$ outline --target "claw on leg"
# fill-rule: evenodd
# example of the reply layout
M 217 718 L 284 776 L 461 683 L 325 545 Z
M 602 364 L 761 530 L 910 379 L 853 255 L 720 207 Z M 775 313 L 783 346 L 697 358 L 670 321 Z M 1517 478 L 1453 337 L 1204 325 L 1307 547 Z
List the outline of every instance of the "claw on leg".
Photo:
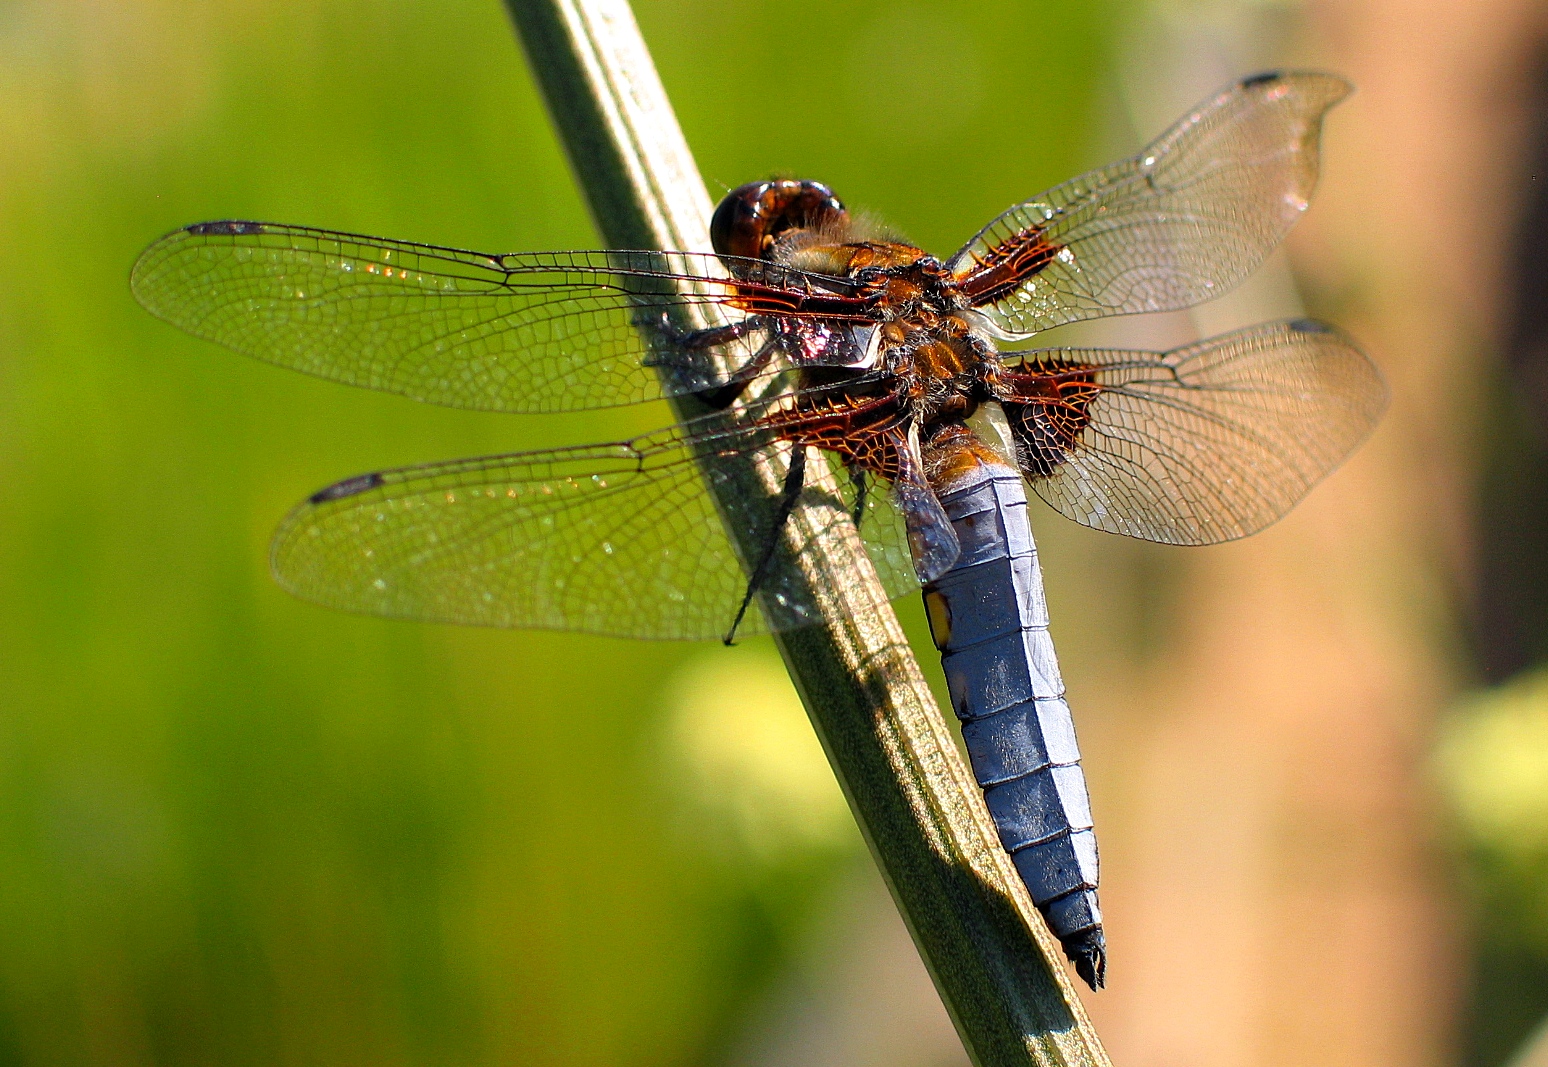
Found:
M 701 387 L 684 390 L 715 410 L 724 410 L 739 398 L 749 383 L 765 371 L 779 348 L 772 337 L 748 360 L 721 383 L 713 384 L 713 377 L 701 360 L 673 358 L 672 353 L 699 352 L 731 344 L 766 328 L 765 321 L 757 316 L 722 326 L 690 331 L 681 330 L 664 311 L 656 325 L 656 330 L 667 342 L 663 350 L 644 359 L 645 366 L 670 368 L 698 376 L 704 383 Z
M 754 596 L 765 581 L 785 526 L 789 519 L 803 490 L 807 448 L 797 444 L 793 450 L 778 507 L 761 555 L 750 575 L 746 592 L 730 628 L 723 640 L 723 644 L 730 646 Z

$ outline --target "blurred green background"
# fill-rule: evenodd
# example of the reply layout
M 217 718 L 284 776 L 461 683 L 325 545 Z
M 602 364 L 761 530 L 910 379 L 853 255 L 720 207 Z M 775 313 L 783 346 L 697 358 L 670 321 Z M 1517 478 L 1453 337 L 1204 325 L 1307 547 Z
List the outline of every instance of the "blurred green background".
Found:
M 232 217 L 284 220 L 490 250 L 592 247 L 596 242 L 499 0 L 120 0 L 20 0 L 0 11 L 0 383 L 0 1063 L 698 1064 L 718 1057 L 809 921 L 811 899 L 860 853 L 852 825 L 825 819 L 838 794 L 824 778 L 790 806 L 790 824 L 748 830 L 712 775 L 701 804 L 689 776 L 666 772 L 685 675 L 707 650 L 563 636 L 439 629 L 336 615 L 286 598 L 267 575 L 266 542 L 284 511 L 315 488 L 358 470 L 607 437 L 668 421 L 665 408 L 565 419 L 487 417 L 426 407 L 282 373 L 180 335 L 134 305 L 125 280 L 138 251 L 162 233 L 195 220 Z M 945 8 L 839 3 L 800 10 L 750 3 L 642 2 L 638 14 L 708 182 L 729 186 L 776 171 L 819 177 L 931 247 L 947 252 L 1005 205 L 1094 161 L 1093 96 L 1105 73 L 1110 7 L 1049 2 L 1029 21 L 1009 2 Z M 742 664 L 750 707 L 784 686 L 768 645 L 752 641 L 714 658 Z

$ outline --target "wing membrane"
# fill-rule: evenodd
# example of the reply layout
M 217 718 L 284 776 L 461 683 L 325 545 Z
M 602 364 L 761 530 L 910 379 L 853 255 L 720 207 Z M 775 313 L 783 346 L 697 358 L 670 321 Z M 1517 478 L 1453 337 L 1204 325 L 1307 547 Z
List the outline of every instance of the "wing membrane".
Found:
M 1092 366 L 1096 391 L 1079 419 L 1085 422 L 1072 448 L 1047 476 L 1030 479 L 1036 493 L 1060 514 L 1092 528 L 1168 544 L 1206 545 L 1250 535 L 1282 517 L 1368 435 L 1386 406 L 1386 387 L 1376 367 L 1343 336 L 1321 324 L 1300 320 L 1262 325 L 1165 353 L 1062 349 L 1023 353 L 1028 365 Z
M 1248 78 L 1206 102 L 1136 156 L 1072 180 L 1001 214 L 959 251 L 950 263 L 994 327 L 1009 337 L 1023 337 L 1061 324 L 1108 315 L 1180 309 L 1222 294 L 1245 280 L 1305 210 L 1317 180 L 1321 122 L 1325 112 L 1351 91 L 1343 79 L 1320 73 L 1286 73 Z
M 729 628 L 748 581 L 694 460 L 696 455 L 710 479 L 743 478 L 747 452 L 763 452 L 783 475 L 788 453 L 765 428 L 735 425 L 727 416 L 715 416 L 625 442 L 457 461 L 364 475 L 323 490 L 290 514 L 275 536 L 272 560 L 280 584 L 300 597 L 348 611 L 436 622 L 576 631 L 619 636 L 674 639 L 718 638 Z M 862 526 L 872 543 L 872 557 L 891 597 L 916 587 L 900 522 L 882 490 L 874 493 Z M 773 569 L 762 605 L 757 600 L 739 632 L 756 633 L 817 622 L 817 609 L 783 567 Z M 848 522 L 854 492 L 845 484 L 840 494 L 812 486 L 804 495 L 805 519 L 820 528 Z M 769 512 L 736 495 L 741 509 L 724 521 L 766 525 Z
M 716 351 L 724 362 L 715 366 L 706 353 L 685 353 L 660 336 L 649 341 L 636 324 L 656 325 L 664 313 L 687 304 L 748 305 L 800 316 L 802 302 L 820 293 L 824 318 L 845 316 L 844 282 L 753 260 L 741 265 L 748 277 L 733 285 L 717 256 L 674 252 L 575 252 L 493 255 L 271 223 L 204 223 L 172 233 L 145 251 L 130 279 L 135 296 L 152 312 L 195 335 L 251 356 L 325 378 L 455 407 L 512 412 L 569 411 L 645 401 L 664 395 L 652 362 L 670 362 L 679 372 L 670 393 L 694 392 L 720 385 L 727 369 L 745 364 L 762 341 L 756 334 L 730 342 Z M 686 281 L 694 292 L 675 292 Z

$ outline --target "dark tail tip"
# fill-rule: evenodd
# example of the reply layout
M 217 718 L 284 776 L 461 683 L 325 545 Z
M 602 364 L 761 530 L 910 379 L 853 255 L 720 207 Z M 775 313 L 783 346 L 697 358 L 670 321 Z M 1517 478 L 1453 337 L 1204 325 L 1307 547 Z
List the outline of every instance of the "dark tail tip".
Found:
M 1099 990 L 1105 985 L 1105 937 L 1100 927 L 1091 927 L 1076 933 L 1063 940 L 1063 947 L 1068 958 L 1074 963 L 1077 973 L 1094 991 Z
M 1281 80 L 1285 76 L 1283 71 L 1269 71 L 1260 73 L 1241 79 L 1240 86 L 1244 88 L 1248 88 Z

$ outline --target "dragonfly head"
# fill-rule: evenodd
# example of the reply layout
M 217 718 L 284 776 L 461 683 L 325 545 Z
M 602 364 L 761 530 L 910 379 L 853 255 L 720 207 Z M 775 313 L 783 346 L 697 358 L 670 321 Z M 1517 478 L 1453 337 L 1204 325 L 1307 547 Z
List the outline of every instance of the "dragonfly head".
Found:
M 722 256 L 771 260 L 775 240 L 788 229 L 829 230 L 841 227 L 849 220 L 846 209 L 828 187 L 818 182 L 777 179 L 746 184 L 728 193 L 716 208 L 710 223 L 710 235 L 715 252 Z

